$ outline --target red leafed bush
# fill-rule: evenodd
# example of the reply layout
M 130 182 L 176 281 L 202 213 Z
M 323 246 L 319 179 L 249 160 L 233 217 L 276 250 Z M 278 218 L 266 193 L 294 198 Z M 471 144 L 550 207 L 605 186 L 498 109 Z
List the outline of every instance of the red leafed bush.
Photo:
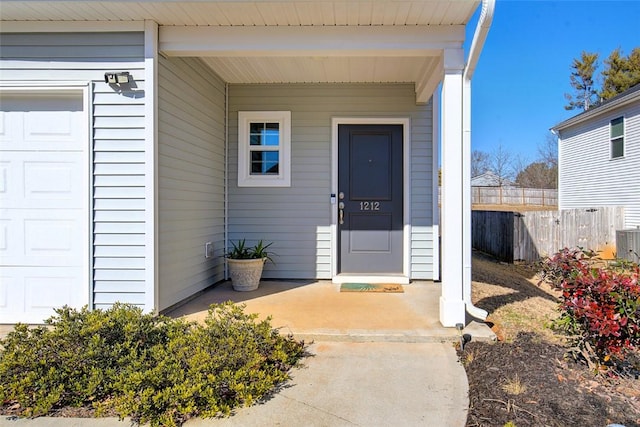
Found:
M 564 249 L 542 262 L 542 275 L 556 287 L 562 291 L 560 306 L 562 313 L 556 325 L 570 336 L 577 354 L 600 364 L 607 362 L 618 364 L 623 361 L 629 352 L 637 350 L 640 345 L 640 267 L 635 263 L 619 263 L 600 268 L 593 267 L 594 253 L 577 249 Z

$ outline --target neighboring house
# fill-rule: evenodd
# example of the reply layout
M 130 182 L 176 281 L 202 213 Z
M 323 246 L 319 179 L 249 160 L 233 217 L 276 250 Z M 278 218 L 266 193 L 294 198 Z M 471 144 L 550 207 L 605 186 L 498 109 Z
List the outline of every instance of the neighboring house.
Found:
M 558 135 L 559 171 L 559 209 L 588 208 L 603 206 L 623 206 L 625 210 L 625 228 L 640 227 L 640 84 L 597 106 L 552 127 L 552 131 Z
M 151 312 L 160 312 L 225 278 L 224 251 L 237 239 L 273 241 L 277 259 L 263 272 L 266 278 L 330 279 L 335 282 L 441 280 L 440 317 L 445 327 L 465 322 L 465 312 L 484 315 L 470 303 L 470 256 L 469 144 L 469 84 L 491 23 L 494 1 L 484 0 L 468 59 L 463 52 L 466 26 L 480 5 L 480 0 L 430 1 L 194 1 L 3 1 L 0 10 L 0 204 L 0 323 L 43 321 L 59 305 L 107 307 L 117 301 L 136 304 Z M 438 146 L 442 146 L 444 183 L 442 245 L 440 249 L 437 194 Z
M 488 171 L 481 174 L 471 178 L 471 187 L 512 187 L 516 185 L 513 182 L 503 178 L 501 179 L 498 175 L 491 171 Z

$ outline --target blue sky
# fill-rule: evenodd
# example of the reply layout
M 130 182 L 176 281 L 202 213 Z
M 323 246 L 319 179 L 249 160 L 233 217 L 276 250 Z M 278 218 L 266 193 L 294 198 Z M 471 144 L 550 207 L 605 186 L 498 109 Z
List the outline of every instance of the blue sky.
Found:
M 490 152 L 501 143 L 509 151 L 532 161 L 537 157 L 537 146 L 545 141 L 550 127 L 580 112 L 566 111 L 564 94 L 572 91 L 569 83 L 570 67 L 573 59 L 579 57 L 582 51 L 598 52 L 600 65 L 616 47 L 620 47 L 625 55 L 640 44 L 640 0 L 618 1 L 549 1 L 497 0 L 493 23 L 472 81 L 472 149 Z M 470 44 L 478 18 L 474 18 L 468 27 L 466 49 Z

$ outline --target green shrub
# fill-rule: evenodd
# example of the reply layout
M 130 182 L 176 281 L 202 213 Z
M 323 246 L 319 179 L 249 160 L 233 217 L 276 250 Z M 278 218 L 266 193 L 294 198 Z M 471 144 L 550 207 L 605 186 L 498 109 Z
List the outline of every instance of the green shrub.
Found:
M 47 320 L 47 325 L 33 328 L 20 324 L 0 343 L 0 401 L 3 405 L 19 403 L 24 416 L 44 415 L 64 406 L 93 406 L 99 415 L 112 410 L 121 418 L 128 416 L 138 423 L 149 422 L 153 425 L 177 425 L 194 416 L 211 417 L 230 414 L 234 408 L 250 404 L 266 395 L 288 378 L 288 371 L 304 354 L 304 343 L 282 336 L 270 326 L 270 319 L 258 322 L 256 314 L 244 314 L 243 307 L 229 302 L 211 306 L 204 326 L 182 320 L 142 313 L 141 309 L 119 303 L 107 310 L 76 310 L 66 307 L 56 311 L 57 315 Z

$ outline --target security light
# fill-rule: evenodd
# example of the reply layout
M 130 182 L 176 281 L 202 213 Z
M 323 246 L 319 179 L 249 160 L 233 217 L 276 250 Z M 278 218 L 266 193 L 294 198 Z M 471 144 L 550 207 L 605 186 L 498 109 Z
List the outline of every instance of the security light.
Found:
M 106 72 L 104 76 L 105 80 L 105 83 L 112 84 L 124 84 L 129 83 L 131 79 L 129 72 Z
M 130 77 L 129 72 L 122 72 L 116 74 L 116 79 L 118 84 L 129 83 Z

